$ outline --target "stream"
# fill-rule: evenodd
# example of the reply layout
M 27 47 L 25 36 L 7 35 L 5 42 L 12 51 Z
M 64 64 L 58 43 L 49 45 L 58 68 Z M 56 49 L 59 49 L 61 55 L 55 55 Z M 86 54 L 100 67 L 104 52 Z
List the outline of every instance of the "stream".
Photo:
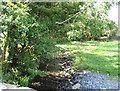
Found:
M 70 67 L 73 61 L 71 56 L 69 55 L 66 56 L 66 53 L 65 55 L 61 55 L 63 56 L 58 60 L 60 60 L 59 63 L 60 69 L 59 67 L 59 71 L 58 73 L 54 72 L 56 73 L 49 72 L 51 73 L 49 74 L 45 77 L 36 76 L 34 80 L 33 80 L 29 86 L 30 87 L 37 90 L 42 89 L 54 89 L 58 91 L 60 91 L 66 89 L 77 89 L 81 90 L 85 89 L 89 89 L 93 90 L 96 89 L 100 90 L 105 89 L 120 89 L 120 82 L 118 82 L 118 77 L 116 77 L 116 80 L 108 79 L 111 77 L 107 74 L 92 72 L 84 70 L 80 70 L 74 71 L 76 70 L 71 69 L 71 67 Z

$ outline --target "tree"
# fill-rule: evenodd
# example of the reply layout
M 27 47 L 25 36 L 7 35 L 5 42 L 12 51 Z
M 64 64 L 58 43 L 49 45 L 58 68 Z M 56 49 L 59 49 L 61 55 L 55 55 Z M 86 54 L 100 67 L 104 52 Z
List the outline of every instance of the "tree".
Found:
M 68 39 L 69 38 L 74 40 L 78 40 L 86 38 L 88 39 L 102 36 L 106 30 L 115 30 L 113 23 L 108 21 L 106 14 L 107 7 L 109 3 L 104 3 L 100 6 L 100 10 L 99 8 L 94 8 L 95 4 L 96 3 L 75 2 L 65 2 L 67 3 L 59 2 L 51 2 L 53 3 L 47 2 L 26 2 L 28 3 L 20 2 L 3 2 L 2 5 L 2 9 L 1 20 L 2 24 L 0 27 L 0 42 L 3 44 L 2 47 L 3 52 L 2 57 L 3 71 L 4 79 L 2 79 L 6 82 L 18 84 L 23 85 L 28 85 L 29 80 L 33 79 L 35 75 L 45 76 L 43 70 L 42 72 L 39 66 L 41 65 L 46 68 L 48 63 L 49 64 L 50 64 L 52 59 L 56 57 L 59 53 L 57 48 L 55 46 L 56 43 L 61 42 Z M 105 25 L 109 25 L 110 26 L 105 26 Z
M 8 80 L 11 83 L 15 82 L 16 84 L 27 85 L 29 80 L 33 78 L 35 75 L 40 74 L 38 75 L 43 75 L 43 72 L 39 70 L 38 71 L 39 64 L 42 60 L 43 62 L 50 58 L 54 56 L 53 51 L 53 47 L 55 51 L 54 43 L 51 42 L 50 37 L 49 35 L 48 37 L 48 31 L 47 34 L 42 32 L 47 29 L 47 26 L 38 21 L 37 20 L 38 17 L 29 13 L 30 9 L 28 6 L 28 3 L 18 3 L 6 2 L 8 3 L 3 3 L 3 5 L 2 20 L 3 22 L 1 28 L 1 33 L 4 34 L 4 40 L 3 51 L 4 49 L 3 56 L 3 62 L 2 60 L 3 66 L 3 74 L 5 78 L 5 82 L 6 81 Z M 8 54 L 8 55 L 5 54 L 9 53 Z M 9 79 L 13 79 L 11 80 L 9 80 Z
M 83 40 L 98 39 L 98 38 L 103 36 L 107 34 L 106 33 L 106 32 L 110 32 L 107 35 L 109 37 L 115 34 L 117 30 L 117 25 L 113 22 L 110 20 L 109 19 L 107 13 L 110 7 L 111 6 L 115 3 L 113 2 L 106 2 L 100 3 L 102 4 L 96 7 L 96 3 L 95 2 L 91 3 L 86 2 L 88 3 L 84 3 L 84 5 L 79 7 L 82 9 L 83 13 L 79 13 L 78 11 L 78 15 L 74 18 L 73 22 L 69 24 L 69 27 L 71 27 L 71 29 L 68 33 L 69 39 L 72 40 Z

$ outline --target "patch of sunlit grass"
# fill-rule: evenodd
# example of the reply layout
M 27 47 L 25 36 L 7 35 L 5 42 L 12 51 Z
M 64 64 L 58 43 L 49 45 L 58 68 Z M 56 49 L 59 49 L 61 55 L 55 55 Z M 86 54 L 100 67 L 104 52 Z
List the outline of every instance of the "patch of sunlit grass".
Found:
M 70 49 L 75 56 L 73 64 L 73 68 L 78 69 L 87 69 L 87 70 L 107 73 L 113 75 L 118 75 L 118 65 L 116 64 L 118 61 L 118 41 L 108 41 L 110 42 L 104 41 L 106 42 L 98 41 L 91 41 L 81 42 L 83 43 L 79 42 L 74 41 L 74 42 L 64 44 L 60 45 L 62 46 L 62 48 L 66 47 Z

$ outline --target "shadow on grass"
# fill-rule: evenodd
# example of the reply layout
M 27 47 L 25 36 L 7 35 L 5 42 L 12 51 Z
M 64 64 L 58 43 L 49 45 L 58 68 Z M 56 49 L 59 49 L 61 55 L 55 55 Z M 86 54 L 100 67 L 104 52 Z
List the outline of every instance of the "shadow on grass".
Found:
M 85 70 L 85 69 L 93 71 L 97 71 L 107 73 L 111 75 L 118 75 L 118 65 L 120 64 L 117 64 L 118 60 L 114 61 L 116 60 L 110 60 L 112 59 L 102 55 L 89 53 L 78 52 L 74 54 L 76 54 L 76 57 L 73 64 L 73 68 Z
M 80 42 L 75 41 L 68 44 L 65 44 L 67 48 L 70 48 L 75 55 L 76 55 L 74 59 L 73 68 L 85 70 L 86 69 L 92 71 L 98 71 L 110 74 L 111 75 L 118 75 L 118 65 L 119 67 L 118 60 L 118 41 L 116 40 L 112 40 L 110 41 L 88 41 L 80 43 Z M 74 47 L 69 47 L 72 45 Z

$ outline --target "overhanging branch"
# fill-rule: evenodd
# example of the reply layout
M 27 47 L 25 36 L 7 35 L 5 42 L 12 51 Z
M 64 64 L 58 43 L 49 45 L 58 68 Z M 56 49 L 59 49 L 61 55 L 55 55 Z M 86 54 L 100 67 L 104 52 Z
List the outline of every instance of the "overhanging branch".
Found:
M 82 13 L 80 11 L 78 12 L 69 18 L 64 21 L 60 22 L 57 22 L 55 23 L 61 25 L 67 22 L 80 13 Z

